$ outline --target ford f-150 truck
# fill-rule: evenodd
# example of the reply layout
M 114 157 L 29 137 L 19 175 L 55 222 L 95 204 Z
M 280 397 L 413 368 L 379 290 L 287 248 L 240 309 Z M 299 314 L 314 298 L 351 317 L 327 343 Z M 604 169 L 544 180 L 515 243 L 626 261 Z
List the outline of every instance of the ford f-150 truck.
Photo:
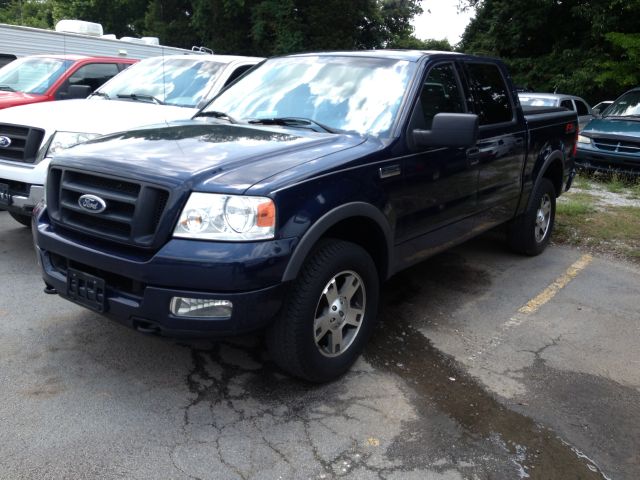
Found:
M 188 119 L 222 89 L 263 59 L 255 57 L 195 54 L 154 57 L 142 61 L 118 75 L 101 87 L 88 99 L 20 106 L 0 111 L 0 209 L 8 210 L 15 220 L 30 226 L 31 210 L 42 197 L 43 187 L 50 158 L 63 149 L 99 135 L 150 124 L 156 124 L 178 119 Z
M 229 335 L 266 328 L 267 343 L 276 363 L 289 373 L 311 381 L 327 381 L 344 373 L 359 355 L 375 323 L 381 282 L 400 270 L 504 222 L 510 247 L 531 256 L 544 251 L 553 230 L 556 198 L 571 185 L 578 117 L 565 109 L 542 110 L 524 115 L 506 68 L 497 60 L 451 53 L 383 50 L 293 55 L 267 60 L 221 93 L 191 120 L 109 135 L 69 149 L 51 162 L 45 202 L 35 209 L 33 232 L 47 290 L 141 331 L 172 335 Z
M 133 59 L 110 57 L 93 57 L 74 55 L 37 55 L 18 59 L 0 69 L 0 109 L 22 105 L 59 100 L 85 98 L 108 80 L 138 60 Z

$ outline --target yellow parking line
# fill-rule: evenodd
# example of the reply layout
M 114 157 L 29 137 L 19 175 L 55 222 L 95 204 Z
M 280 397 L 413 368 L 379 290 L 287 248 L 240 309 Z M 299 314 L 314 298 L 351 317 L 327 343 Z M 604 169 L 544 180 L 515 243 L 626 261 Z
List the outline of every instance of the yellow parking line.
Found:
M 559 277 L 550 285 L 538 295 L 518 310 L 518 313 L 525 314 L 530 314 L 534 313 L 542 306 L 548 302 L 563 288 L 594 260 L 591 255 L 585 253 L 580 259 L 570 266 L 564 274 Z

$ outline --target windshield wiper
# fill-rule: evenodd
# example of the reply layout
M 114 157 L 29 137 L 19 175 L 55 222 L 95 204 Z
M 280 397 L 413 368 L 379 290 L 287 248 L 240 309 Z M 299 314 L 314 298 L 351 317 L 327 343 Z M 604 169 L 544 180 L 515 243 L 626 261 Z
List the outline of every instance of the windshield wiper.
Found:
M 17 91 L 8 85 L 0 85 L 0 90 L 5 91 L 14 92 Z
M 110 99 L 111 98 L 107 93 L 98 91 L 94 91 L 90 96 L 98 96 L 102 97 L 106 99 Z
M 137 101 L 149 101 L 156 104 L 161 105 L 165 105 L 165 103 L 152 95 L 139 93 L 131 93 L 129 94 L 118 94 L 117 97 L 120 98 L 130 98 Z
M 301 128 L 316 127 L 311 130 L 318 131 L 322 131 L 335 134 L 341 132 L 340 130 L 329 127 L 314 120 L 308 118 L 296 117 L 274 117 L 270 118 L 260 118 L 247 120 L 249 124 L 273 125 L 294 127 Z
M 228 121 L 232 124 L 238 124 L 239 122 L 234 118 L 224 112 L 218 111 L 201 111 L 194 116 L 199 117 L 212 117 L 218 119 L 223 119 Z

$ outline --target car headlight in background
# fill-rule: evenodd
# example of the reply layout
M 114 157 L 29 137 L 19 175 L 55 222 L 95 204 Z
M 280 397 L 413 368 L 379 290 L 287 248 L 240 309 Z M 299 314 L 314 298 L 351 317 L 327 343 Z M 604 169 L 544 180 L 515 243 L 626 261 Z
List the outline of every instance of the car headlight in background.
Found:
M 75 132 L 57 131 L 52 138 L 49 145 L 46 156 L 51 156 L 77 144 L 88 141 L 101 135 L 97 133 Z
M 580 144 L 591 144 L 592 141 L 590 137 L 587 137 L 582 135 L 578 135 L 578 140 L 576 141 Z
M 174 230 L 174 237 L 230 241 L 262 240 L 274 238 L 276 218 L 276 211 L 274 202 L 269 198 L 263 197 L 200 193 L 191 193 Z

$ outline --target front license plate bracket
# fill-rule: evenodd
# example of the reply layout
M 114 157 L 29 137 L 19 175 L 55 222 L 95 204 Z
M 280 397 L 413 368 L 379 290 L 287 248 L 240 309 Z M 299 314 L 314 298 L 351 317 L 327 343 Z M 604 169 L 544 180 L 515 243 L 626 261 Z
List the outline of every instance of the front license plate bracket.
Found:
M 70 268 L 67 271 L 67 293 L 66 297 L 70 300 L 85 307 L 100 313 L 105 312 L 106 308 L 105 281 L 101 278 Z

